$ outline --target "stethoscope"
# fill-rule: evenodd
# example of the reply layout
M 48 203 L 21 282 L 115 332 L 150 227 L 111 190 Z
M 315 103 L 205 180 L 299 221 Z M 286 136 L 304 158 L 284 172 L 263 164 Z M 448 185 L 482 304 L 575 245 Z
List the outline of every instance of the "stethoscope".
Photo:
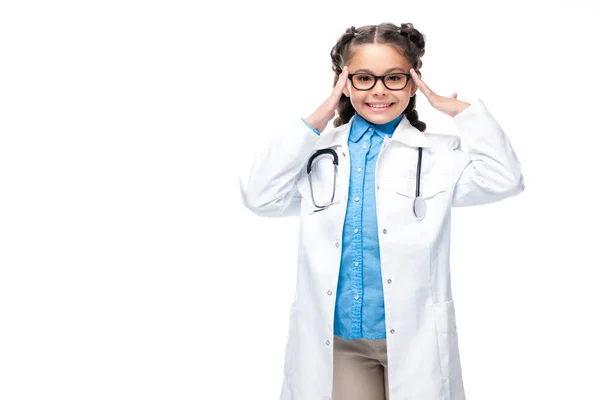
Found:
M 317 209 L 315 212 L 321 211 L 332 205 L 335 195 L 336 180 L 338 169 L 338 156 L 336 151 L 331 148 L 327 148 L 325 149 L 321 149 L 315 152 L 310 158 L 307 165 L 307 172 L 309 183 L 311 196 L 313 204 Z M 334 174 L 332 195 L 331 199 L 325 205 L 317 205 L 314 196 L 311 176 L 312 164 L 314 159 L 325 154 L 330 154 L 333 156 Z M 420 195 L 420 179 L 422 155 L 422 148 L 419 147 L 416 178 L 416 189 L 415 198 L 413 202 L 413 213 L 418 220 L 422 220 L 426 214 L 426 204 L 424 200 Z

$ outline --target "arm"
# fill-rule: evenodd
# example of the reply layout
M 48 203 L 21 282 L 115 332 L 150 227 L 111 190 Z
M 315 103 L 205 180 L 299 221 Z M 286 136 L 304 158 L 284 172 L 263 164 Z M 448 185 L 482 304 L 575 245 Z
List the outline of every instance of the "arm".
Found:
M 461 172 L 455 187 L 453 202 L 453 207 L 471 206 L 492 203 L 521 193 L 524 189 L 523 177 L 519 160 L 513 150 L 509 140 L 498 123 L 487 109 L 481 100 L 477 100 L 453 117 L 461 136 L 468 145 L 468 153 L 456 148 L 454 155 Z
M 304 121 L 300 119 L 276 135 L 259 155 L 254 160 L 250 168 L 241 175 L 239 181 L 243 204 L 254 213 L 260 216 L 271 217 L 283 217 L 299 215 L 301 198 L 296 185 L 297 180 L 306 164 L 311 152 L 319 138 Z

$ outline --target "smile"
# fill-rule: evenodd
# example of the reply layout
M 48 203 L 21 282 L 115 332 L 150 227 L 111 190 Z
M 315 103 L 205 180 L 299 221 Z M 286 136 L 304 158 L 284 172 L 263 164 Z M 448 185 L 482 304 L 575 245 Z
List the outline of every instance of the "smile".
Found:
M 390 108 L 394 103 L 380 104 L 373 104 L 365 103 L 370 109 L 377 110 L 385 110 Z

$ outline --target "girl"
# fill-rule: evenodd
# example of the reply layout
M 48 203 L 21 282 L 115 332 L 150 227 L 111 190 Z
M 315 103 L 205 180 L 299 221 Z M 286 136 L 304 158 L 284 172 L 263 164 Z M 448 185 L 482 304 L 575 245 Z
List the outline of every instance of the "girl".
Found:
M 420 71 L 425 42 L 422 34 L 411 24 L 382 24 L 347 29 L 332 49 L 331 56 L 335 76 L 333 93 L 312 114 L 285 127 L 254 161 L 247 175 L 239 181 L 243 202 L 254 213 L 267 217 L 301 216 L 296 291 L 290 311 L 289 330 L 280 400 L 460 400 L 465 399 L 450 278 L 449 258 L 450 208 L 490 203 L 521 193 L 524 189 L 520 165 L 507 136 L 479 98 L 471 104 L 457 99 L 456 93 L 449 97 L 438 95 L 422 81 Z M 420 121 L 415 107 L 417 89 L 439 111 L 453 118 L 460 136 L 426 133 L 426 124 Z M 337 112 L 333 130 L 323 131 Z M 468 153 L 460 148 L 461 137 L 468 143 Z

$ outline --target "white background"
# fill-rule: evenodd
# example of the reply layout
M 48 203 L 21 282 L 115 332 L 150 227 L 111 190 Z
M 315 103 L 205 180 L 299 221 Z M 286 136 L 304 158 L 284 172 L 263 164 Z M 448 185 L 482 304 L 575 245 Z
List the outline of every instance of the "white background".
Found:
M 282 125 L 311 113 L 330 93 L 333 80 L 329 52 L 346 27 L 387 22 L 412 22 L 427 38 L 422 78 L 434 91 L 447 96 L 456 91 L 465 102 L 480 97 L 506 132 L 522 164 L 526 190 L 519 196 L 489 205 L 454 211 L 451 265 L 465 387 L 468 400 L 598 399 L 597 379 L 600 374 L 598 187 L 598 61 L 593 2 L 562 1 L 476 2 L 333 1 L 269 2 L 122 1 L 5 1 L 0 7 L 0 399 L 277 399 L 281 385 L 289 306 L 293 298 L 298 222 L 296 218 L 260 219 L 242 206 L 237 177 Z M 419 92 L 418 113 L 431 132 L 457 133 L 451 118 L 434 110 Z

